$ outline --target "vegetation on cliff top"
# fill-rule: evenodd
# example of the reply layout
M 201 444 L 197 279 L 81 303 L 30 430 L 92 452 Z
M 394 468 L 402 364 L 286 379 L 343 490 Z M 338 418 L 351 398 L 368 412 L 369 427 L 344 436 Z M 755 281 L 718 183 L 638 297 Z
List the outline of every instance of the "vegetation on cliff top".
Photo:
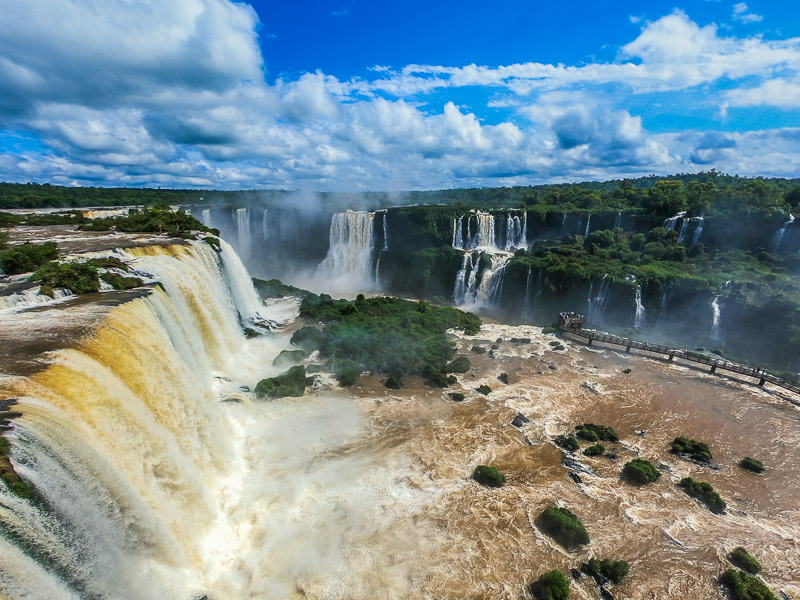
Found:
M 762 566 L 753 556 L 749 554 L 745 548 L 741 547 L 737 547 L 729 553 L 728 558 L 735 566 L 753 575 L 759 574 L 762 570 Z
M 400 377 L 404 375 L 420 375 L 437 384 L 439 374 L 446 386 L 451 380 L 443 372 L 457 367 L 462 368 L 466 365 L 458 359 L 452 362 L 454 350 L 446 335 L 448 329 L 457 328 L 472 336 L 479 331 L 481 321 L 477 316 L 449 307 L 435 307 L 426 302 L 415 302 L 389 297 L 364 298 L 362 294 L 354 301 L 334 300 L 329 296 L 308 293 L 301 304 L 300 313 L 308 320 L 318 322 L 319 326 L 307 325 L 293 334 L 292 343 L 310 352 L 318 349 L 322 358 L 346 359 L 354 362 L 362 370 Z

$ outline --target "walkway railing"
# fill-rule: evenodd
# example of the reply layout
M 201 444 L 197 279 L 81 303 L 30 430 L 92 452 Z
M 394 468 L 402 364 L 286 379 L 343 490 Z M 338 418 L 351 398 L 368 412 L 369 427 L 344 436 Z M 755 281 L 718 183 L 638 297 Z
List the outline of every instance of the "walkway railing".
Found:
M 625 351 L 630 352 L 631 348 L 668 356 L 668 360 L 672 362 L 676 357 L 685 360 L 710 366 L 710 373 L 715 373 L 718 369 L 733 372 L 758 379 L 758 386 L 764 386 L 767 382 L 788 390 L 800 395 L 800 383 L 777 376 L 761 369 L 757 369 L 722 359 L 715 359 L 699 353 L 643 342 L 598 331 L 562 327 L 561 331 L 568 334 L 577 336 L 588 340 L 587 345 L 591 346 L 593 342 L 598 342 L 621 346 L 625 347 Z

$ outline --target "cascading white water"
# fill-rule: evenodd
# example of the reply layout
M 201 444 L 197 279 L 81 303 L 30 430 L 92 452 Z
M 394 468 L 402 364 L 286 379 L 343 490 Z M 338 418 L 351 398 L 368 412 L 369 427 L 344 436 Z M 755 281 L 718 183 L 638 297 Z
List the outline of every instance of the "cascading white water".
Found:
M 658 320 L 659 322 L 666 317 L 666 313 L 669 294 L 671 287 L 671 283 L 666 283 L 668 284 L 663 285 L 659 303 L 659 311 Z
M 621 228 L 622 226 L 622 213 L 618 211 L 615 221 L 614 225 L 614 229 Z
M 237 226 L 237 240 L 239 251 L 243 252 L 251 248 L 251 240 L 249 218 L 247 208 L 239 208 L 235 210 L 235 214 Z
M 211 223 L 211 213 L 210 209 L 203 209 L 201 215 L 203 225 L 209 228 L 213 227 L 212 226 Z
M 454 292 L 453 296 L 455 304 L 460 305 L 465 303 L 466 292 L 468 288 L 468 279 L 473 266 L 471 253 L 465 252 L 463 256 L 461 269 L 457 273 L 454 288 Z
M 317 275 L 326 282 L 327 288 L 337 293 L 373 290 L 376 284 L 372 265 L 374 249 L 374 212 L 364 212 L 348 211 L 343 213 L 335 213 L 332 217 L 329 238 L 329 249 L 325 258 L 317 268 Z
M 266 241 L 268 238 L 268 209 L 264 208 L 262 216 L 262 241 Z
M 635 294 L 635 307 L 634 324 L 634 328 L 639 329 L 644 326 L 645 319 L 646 313 L 645 308 L 642 302 L 641 291 L 641 286 L 637 284 Z
M 463 217 L 453 218 L 453 232 L 452 247 L 456 249 L 463 249 L 464 245 L 463 238 Z
M 387 251 L 389 249 L 388 240 L 389 240 L 388 235 L 387 215 L 384 211 L 382 220 L 383 230 L 383 251 Z
M 721 311 L 719 301 L 719 295 L 714 297 L 711 305 L 712 313 L 712 325 L 709 337 L 713 340 L 721 340 Z
M 512 255 L 501 254 L 492 256 L 490 266 L 483 271 L 476 295 L 477 302 L 484 307 L 496 306 L 501 299 L 505 272 L 505 268 L 512 257 Z
M 601 322 L 604 317 L 610 296 L 611 286 L 614 278 L 606 273 L 601 280 L 597 296 L 593 296 L 593 282 L 590 286 L 588 300 L 587 318 L 591 324 L 597 324 Z
M 565 211 L 562 215 L 561 236 L 565 235 L 566 231 L 566 227 L 567 215 Z
M 491 213 L 478 211 L 476 214 L 478 229 L 471 243 L 471 247 L 481 249 L 492 251 L 497 251 L 495 240 L 495 218 Z
M 535 288 L 532 285 L 532 269 L 529 267 L 526 283 L 526 290 L 523 308 L 522 317 L 524 320 L 531 321 L 535 318 L 536 308 L 538 300 L 542 293 L 543 277 L 542 269 L 539 269 L 537 274 Z
M 787 229 L 796 219 L 795 215 L 790 214 L 788 219 L 776 233 L 773 239 L 773 242 L 771 246 L 770 252 L 774 254 L 778 252 L 782 241 L 785 235 Z
M 672 217 L 668 218 L 663 222 L 662 227 L 670 231 L 675 230 L 678 220 L 683 219 L 687 211 L 681 211 Z
M 699 241 L 701 237 L 703 231 L 704 223 L 704 216 L 696 217 L 697 224 L 690 243 L 687 249 L 691 250 Z
M 525 248 L 527 245 L 527 213 L 523 213 L 522 219 L 517 215 L 513 215 L 509 213 L 506 219 L 506 236 L 505 251 L 511 251 L 520 248 Z
M 685 242 L 688 232 L 688 227 L 691 219 L 683 218 L 679 232 L 678 241 L 679 244 L 683 244 Z
M 589 214 L 587 220 L 585 230 L 583 235 L 584 239 L 588 238 L 588 236 L 590 232 L 591 214 Z

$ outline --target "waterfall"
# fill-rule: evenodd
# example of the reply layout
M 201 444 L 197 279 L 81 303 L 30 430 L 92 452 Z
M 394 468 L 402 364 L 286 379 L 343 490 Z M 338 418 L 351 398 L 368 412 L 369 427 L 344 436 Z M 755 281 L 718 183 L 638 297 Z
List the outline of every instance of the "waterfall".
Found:
M 372 265 L 374 245 L 374 212 L 349 211 L 342 213 L 335 213 L 332 217 L 329 236 L 329 249 L 326 256 L 317 269 L 318 274 L 325 278 L 333 291 L 361 291 L 373 289 L 375 285 L 374 275 Z
M 527 212 L 523 212 L 523 217 L 522 221 L 523 223 L 521 236 L 520 243 L 520 247 L 527 248 L 527 241 L 528 237 L 527 230 Z
M 543 275 L 541 268 L 538 271 L 535 288 L 532 288 L 532 269 L 529 267 L 526 283 L 526 290 L 522 316 L 523 319 L 530 321 L 534 320 L 536 305 L 542 293 Z
M 583 235 L 584 239 L 588 238 L 590 231 L 591 214 L 589 214 L 587 220 L 585 230 Z
M 268 209 L 264 207 L 262 218 L 262 241 L 267 241 L 268 237 L 268 219 L 267 221 L 268 213 Z
M 567 215 L 565 211 L 563 214 L 562 212 L 562 219 L 561 234 L 562 236 L 566 234 L 566 225 Z
M 475 253 L 465 252 L 463 256 L 461 269 L 457 273 L 453 297 L 456 305 L 462 305 L 475 304 L 477 297 L 477 281 L 478 271 L 480 267 L 480 253 Z
M 456 249 L 464 249 L 463 234 L 463 217 L 459 217 L 458 219 L 454 218 L 453 221 L 453 236 L 452 247 Z
M 678 220 L 683 219 L 686 214 L 686 211 L 682 211 L 671 217 L 667 219 L 663 222 L 662 227 L 668 230 L 668 231 L 672 231 L 676 228 Z
M 382 220 L 383 230 L 383 246 L 382 250 L 386 252 L 389 248 L 388 243 L 388 236 L 387 215 L 384 211 Z
M 622 213 L 618 211 L 615 221 L 614 225 L 614 229 L 621 228 L 622 226 Z
M 476 214 L 478 229 L 471 243 L 470 247 L 497 251 L 495 240 L 495 219 L 493 215 L 487 212 L 479 212 Z
M 520 248 L 525 248 L 527 245 L 527 213 L 524 213 L 521 220 L 519 216 L 508 213 L 506 220 L 506 236 L 505 251 L 511 251 Z
M 777 253 L 778 251 L 787 229 L 796 219 L 795 215 L 790 214 L 788 219 L 776 233 L 773 240 L 770 251 L 773 254 Z
M 683 218 L 680 230 L 679 231 L 678 244 L 684 244 L 688 231 L 688 226 L 691 219 Z
M 202 212 L 202 217 L 201 215 L 203 225 L 209 228 L 211 228 L 211 213 L 210 209 L 203 209 Z
M 237 226 L 237 233 L 238 247 L 241 253 L 247 250 L 251 247 L 250 230 L 248 212 L 248 208 L 239 208 L 235 210 Z
M 701 216 L 696 219 L 697 221 L 697 225 L 688 248 L 690 250 L 698 243 L 702 234 L 703 229 L 704 225 L 704 218 L 705 217 Z
M 467 236 L 465 240 L 463 241 L 464 247 L 465 250 L 469 244 L 471 244 L 472 240 L 471 227 L 471 222 L 472 218 L 471 216 L 467 216 Z
M 12 443 L 14 468 L 41 494 L 42 502 L 27 502 L 0 484 L 0 559 L 4 573 L 0 587 L 5 597 L 70 598 L 190 598 L 199 585 L 212 587 L 216 564 L 205 548 L 218 515 L 218 499 L 232 455 L 233 432 L 221 417 L 220 406 L 212 394 L 215 374 L 244 341 L 234 310 L 237 300 L 217 255 L 210 246 L 197 241 L 189 245 L 139 247 L 121 251 L 123 258 L 133 261 L 137 268 L 159 278 L 161 284 L 142 296 L 107 309 L 100 326 L 73 348 L 57 351 L 48 357 L 49 367 L 28 377 L 5 378 L 2 384 L 4 397 L 18 397 L 23 415 L 5 435 Z
M 662 287 L 662 290 L 659 303 L 659 309 L 658 322 L 665 318 L 668 299 L 669 294 L 671 287 L 671 283 L 668 283 Z
M 593 296 L 593 284 L 590 284 L 588 303 L 587 317 L 590 322 L 594 324 L 602 322 L 610 296 L 611 285 L 614 279 L 606 273 L 601 280 L 597 296 Z
M 721 340 L 721 328 L 720 324 L 721 320 L 721 312 L 719 302 L 719 295 L 714 297 L 711 305 L 712 311 L 712 325 L 709 337 L 713 340 Z
M 644 326 L 645 316 L 645 309 L 642 303 L 641 294 L 641 287 L 638 283 L 636 287 L 635 298 L 635 307 L 634 328 L 639 329 Z
M 486 268 L 482 274 L 480 283 L 476 293 L 476 300 L 478 304 L 485 307 L 496 306 L 499 302 L 501 298 L 505 272 L 505 269 L 512 256 L 510 255 L 501 254 L 492 256 L 490 266 Z

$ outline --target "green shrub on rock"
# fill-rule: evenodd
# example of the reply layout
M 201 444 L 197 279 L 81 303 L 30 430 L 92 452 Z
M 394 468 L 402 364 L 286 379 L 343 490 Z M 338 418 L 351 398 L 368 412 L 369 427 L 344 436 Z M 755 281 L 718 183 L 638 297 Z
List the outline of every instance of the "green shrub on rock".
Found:
M 559 570 L 552 570 L 541 575 L 538 580 L 530 585 L 530 592 L 535 600 L 569 600 L 570 584 L 566 576 Z
M 603 578 L 607 579 L 616 584 L 620 584 L 627 575 L 629 571 L 629 564 L 625 561 L 616 561 L 608 559 L 599 560 L 592 557 L 582 570 L 595 579 L 598 584 L 603 583 Z
M 64 262 L 50 261 L 40 266 L 30 277 L 30 281 L 40 282 L 44 286 L 48 286 L 52 288 L 67 288 L 76 294 L 96 292 L 100 290 L 100 281 L 97 268 L 87 262 L 79 261 L 72 261 Z
M 387 389 L 400 390 L 403 386 L 403 385 L 399 378 L 393 376 L 389 376 L 384 384 Z
M 605 448 L 602 444 L 598 443 L 593 445 L 586 448 L 583 453 L 587 456 L 596 456 L 601 455 L 605 452 Z
M 694 480 L 690 477 L 685 477 L 678 484 L 687 494 L 701 501 L 708 509 L 717 514 L 724 514 L 726 507 L 726 503 L 719 495 L 709 483 Z
M 451 362 L 446 365 L 441 369 L 442 373 L 466 373 L 470 370 L 471 366 L 469 360 L 464 356 L 459 356 Z
M 472 478 L 479 483 L 487 487 L 497 488 L 502 486 L 506 481 L 505 475 L 499 472 L 495 467 L 484 465 L 479 465 L 473 470 Z
M 136 277 L 125 277 L 115 273 L 105 272 L 100 275 L 101 279 L 110 285 L 116 290 L 121 291 L 135 288 L 143 285 L 143 279 Z
M 687 456 L 692 459 L 702 462 L 711 462 L 712 456 L 709 446 L 704 443 L 683 436 L 679 436 L 673 440 L 671 450 L 674 453 Z
M 471 349 L 471 351 L 477 354 L 485 354 L 487 350 L 483 347 L 477 345 L 473 345 Z
M 615 442 L 619 441 L 619 436 L 613 428 L 607 426 L 597 425 L 593 423 L 585 423 L 576 427 L 576 435 L 581 438 L 591 442 L 596 442 L 599 440 L 611 442 Z
M 737 567 L 753 575 L 756 575 L 762 571 L 762 565 L 742 547 L 736 547 L 728 556 L 729 560 Z
M 639 458 L 636 458 L 624 465 L 622 474 L 635 483 L 644 484 L 650 483 L 656 481 L 661 475 L 654 465 L 647 460 Z
M 562 448 L 569 451 L 576 451 L 580 448 L 580 444 L 578 439 L 574 436 L 559 435 L 555 440 L 555 443 Z
M 484 384 L 484 385 L 479 386 L 476 391 L 481 394 L 486 395 L 488 395 L 492 391 L 490 387 Z
M 498 380 L 500 380 L 503 384 L 508 385 L 509 383 L 508 374 L 504 372 L 498 376 Z
M 762 473 L 765 469 L 764 463 L 754 458 L 749 457 L 745 457 L 740 461 L 739 466 L 745 469 L 755 473 Z
M 304 395 L 305 388 L 313 382 L 313 378 L 307 378 L 304 366 L 294 366 L 282 374 L 276 377 L 263 379 L 257 385 L 255 389 L 256 397 L 274 399 L 285 397 L 300 397 Z
M 582 544 L 588 544 L 590 540 L 587 531 L 576 515 L 567 509 L 552 505 L 544 510 L 539 519 L 543 531 L 552 537 L 567 550 L 571 550 Z
M 334 359 L 333 363 L 334 367 L 334 376 L 340 386 L 348 387 L 354 385 L 361 372 L 360 366 L 357 362 L 347 359 Z
M 775 596 L 761 580 L 754 576 L 740 570 L 728 569 L 723 574 L 720 581 L 728 588 L 732 600 L 777 600 Z
M 457 392 L 453 392 L 448 394 L 453 401 L 458 402 L 462 402 L 465 398 L 464 394 L 462 393 Z

